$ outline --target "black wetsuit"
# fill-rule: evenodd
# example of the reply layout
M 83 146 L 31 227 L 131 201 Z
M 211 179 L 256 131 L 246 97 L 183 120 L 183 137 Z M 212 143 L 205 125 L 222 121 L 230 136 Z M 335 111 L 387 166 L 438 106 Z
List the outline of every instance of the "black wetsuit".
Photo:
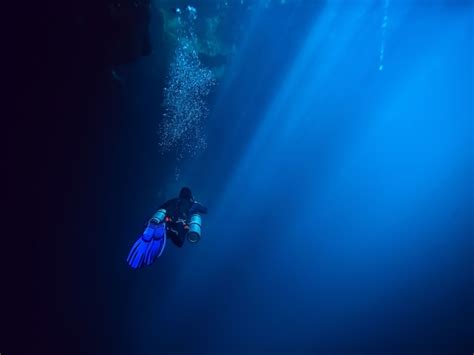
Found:
M 166 226 L 167 233 L 167 237 L 171 239 L 173 243 L 179 247 L 183 245 L 188 228 L 189 230 L 188 224 L 190 216 L 195 213 L 202 214 L 207 214 L 207 208 L 192 199 L 175 198 L 165 202 L 159 209 L 166 209 L 166 214 L 167 222 Z

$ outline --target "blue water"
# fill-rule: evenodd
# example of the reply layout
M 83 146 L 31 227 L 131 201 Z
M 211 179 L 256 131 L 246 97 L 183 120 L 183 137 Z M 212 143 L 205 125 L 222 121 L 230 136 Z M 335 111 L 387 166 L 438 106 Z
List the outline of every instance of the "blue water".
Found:
M 244 30 L 235 45 L 235 52 L 228 57 L 225 72 L 207 97 L 208 116 L 201 122 L 207 145 L 204 153 L 175 161 L 173 157 L 133 176 L 144 181 L 141 194 L 150 198 L 138 211 L 130 205 L 131 224 L 120 237 L 120 257 L 125 257 L 144 220 L 163 199 L 173 197 L 182 185 L 191 186 L 198 200 L 208 206 L 210 213 L 204 218 L 201 242 L 178 249 L 170 244 L 153 267 L 134 272 L 117 256 L 117 270 L 133 287 L 128 291 L 129 301 L 120 305 L 127 340 L 122 340 L 134 355 L 163 354 L 470 354 L 474 350 L 473 307 L 473 3 L 469 1 L 290 1 L 282 5 L 259 5 L 234 15 Z M 153 88 L 153 81 L 146 74 L 161 58 L 154 56 L 137 64 L 143 79 L 134 83 L 136 96 Z M 149 104 L 144 115 L 151 130 L 155 130 L 160 119 L 160 90 L 156 89 L 156 108 Z M 145 147 L 159 155 L 157 140 Z M 149 175 L 162 178 L 160 187 L 151 182 Z

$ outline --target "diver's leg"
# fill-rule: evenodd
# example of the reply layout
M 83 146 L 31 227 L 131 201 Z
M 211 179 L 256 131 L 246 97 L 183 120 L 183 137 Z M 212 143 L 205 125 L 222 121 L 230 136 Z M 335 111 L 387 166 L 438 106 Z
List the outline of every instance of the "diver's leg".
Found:
M 172 236 L 171 239 L 174 244 L 178 247 L 182 247 L 184 243 L 184 238 L 180 238 L 179 236 Z
M 184 236 L 178 234 L 173 237 L 175 238 L 172 238 L 173 243 L 177 246 L 181 248 L 183 246 L 185 238 L 184 237 Z
M 174 244 L 178 247 L 182 247 L 184 243 L 184 236 L 180 236 L 180 234 L 176 231 L 173 229 L 168 229 L 167 236 L 167 237 L 171 239 L 173 243 Z

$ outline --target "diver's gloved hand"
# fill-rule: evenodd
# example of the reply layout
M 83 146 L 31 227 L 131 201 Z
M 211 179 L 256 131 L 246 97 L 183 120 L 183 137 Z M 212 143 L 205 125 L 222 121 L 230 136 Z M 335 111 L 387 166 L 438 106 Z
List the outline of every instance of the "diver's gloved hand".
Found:
M 128 264 L 133 268 L 140 268 L 144 266 L 151 265 L 163 252 L 166 242 L 166 228 L 164 223 L 157 224 L 153 222 L 149 222 L 140 238 L 135 242 L 127 258 Z

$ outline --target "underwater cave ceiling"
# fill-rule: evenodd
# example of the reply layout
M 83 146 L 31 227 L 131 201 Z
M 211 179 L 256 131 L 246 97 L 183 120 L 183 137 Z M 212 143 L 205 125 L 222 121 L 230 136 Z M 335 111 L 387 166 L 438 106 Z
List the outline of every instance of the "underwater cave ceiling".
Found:
M 101 27 L 104 29 L 104 36 L 105 64 L 112 65 L 119 65 L 129 63 L 138 59 L 142 56 L 146 56 L 152 54 L 152 48 L 150 28 L 150 21 L 152 20 L 151 9 L 152 3 L 148 0 L 116 0 L 112 1 L 108 1 L 106 5 L 104 23 Z
M 222 35 L 223 14 L 211 14 L 207 16 L 203 15 L 198 17 L 199 19 L 195 24 L 196 42 L 194 48 L 203 64 L 211 69 L 218 78 L 223 72 L 228 55 L 232 54 L 235 49 L 235 45 L 225 40 Z M 163 30 L 166 48 L 168 50 L 174 48 L 178 42 L 179 34 L 182 29 L 183 23 L 179 21 L 179 17 L 174 13 L 172 8 L 166 7 L 161 7 L 160 11 L 163 21 Z
M 105 65 L 120 65 L 129 63 L 156 52 L 170 53 L 176 45 L 180 28 L 182 24 L 175 10 L 179 8 L 184 8 L 190 3 L 186 1 L 165 0 L 116 0 L 107 2 L 106 9 L 103 13 L 105 17 L 100 25 L 104 33 Z M 242 5 L 241 1 L 231 2 L 222 0 L 202 3 L 197 9 L 198 19 L 195 25 L 196 36 L 197 42 L 195 48 L 204 65 L 208 66 L 218 78 L 223 73 L 225 64 L 228 56 L 235 52 L 235 47 L 240 31 L 234 20 L 239 11 L 247 11 L 251 8 Z M 162 30 L 162 33 L 150 33 L 150 27 L 156 30 Z M 158 26 L 150 26 L 150 22 L 158 21 Z
M 143 56 L 159 53 L 164 59 L 176 46 L 180 30 L 183 24 L 175 9 L 185 9 L 191 2 L 182 0 L 105 0 L 102 4 L 99 16 L 93 20 L 91 28 L 86 30 L 86 37 L 104 43 L 98 45 L 102 50 L 103 64 L 107 66 L 123 65 L 138 60 Z M 196 42 L 194 48 L 203 64 L 212 70 L 216 78 L 223 75 L 228 57 L 234 53 L 243 31 L 240 20 L 245 13 L 252 10 L 256 3 L 248 0 L 231 1 L 223 0 L 201 2 L 197 6 L 197 20 L 195 24 Z M 265 6 L 276 5 L 286 5 L 287 1 L 277 0 L 273 1 L 268 0 Z

